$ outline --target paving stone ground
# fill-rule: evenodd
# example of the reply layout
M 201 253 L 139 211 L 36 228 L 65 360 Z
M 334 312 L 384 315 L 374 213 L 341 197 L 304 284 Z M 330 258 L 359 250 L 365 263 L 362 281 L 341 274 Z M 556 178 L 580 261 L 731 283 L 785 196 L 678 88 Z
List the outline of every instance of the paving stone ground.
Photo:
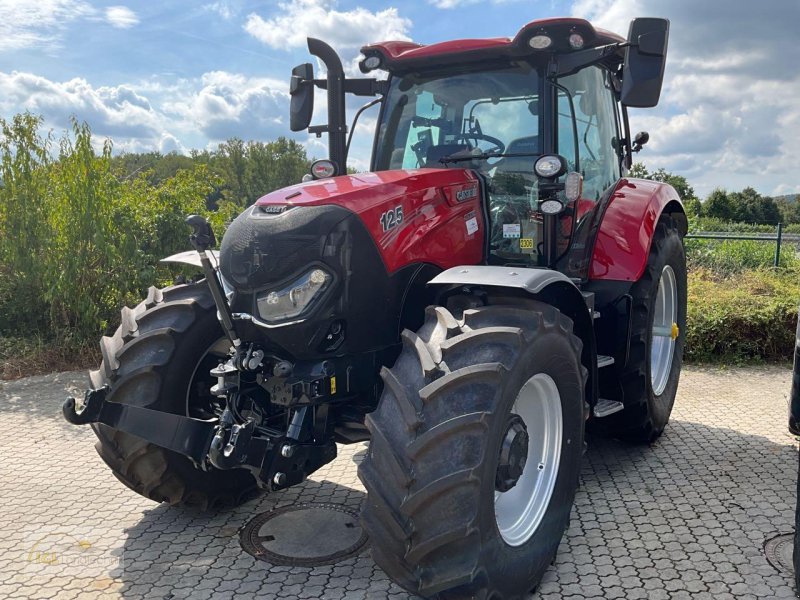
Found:
M 797 463 L 796 442 L 786 433 L 786 410 L 791 371 L 777 367 L 717 369 L 685 367 L 672 420 L 662 438 L 650 448 L 591 438 L 571 522 L 555 563 L 546 574 L 536 597 L 543 600 L 605 598 L 690 599 L 794 598 L 790 578 L 766 563 L 761 544 L 775 534 L 792 531 Z M 67 425 L 59 415 L 62 398 L 87 384 L 82 373 L 65 373 L 0 383 L 0 598 L 120 598 L 131 599 L 228 598 L 411 599 L 376 567 L 367 553 L 331 566 L 312 568 L 276 567 L 257 561 L 240 549 L 237 531 L 255 514 L 300 501 L 335 502 L 357 510 L 365 494 L 355 472 L 363 445 L 340 448 L 340 457 L 299 487 L 250 502 L 239 509 L 210 516 L 154 504 L 119 484 L 94 452 L 91 430 Z

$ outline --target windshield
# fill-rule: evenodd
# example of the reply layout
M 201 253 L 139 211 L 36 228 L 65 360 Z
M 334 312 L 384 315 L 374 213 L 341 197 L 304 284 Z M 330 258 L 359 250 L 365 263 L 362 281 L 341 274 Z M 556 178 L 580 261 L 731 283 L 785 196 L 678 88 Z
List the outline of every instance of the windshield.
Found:
M 491 226 L 490 247 L 492 255 L 504 260 L 536 261 L 541 249 L 542 231 L 541 216 L 538 212 L 538 184 L 533 169 L 534 162 L 541 152 L 539 96 L 541 79 L 538 71 L 529 64 L 489 70 L 466 72 L 437 77 L 414 75 L 393 78 L 386 101 L 376 143 L 375 170 L 454 167 L 474 169 L 484 174 L 487 185 Z
M 457 166 L 485 170 L 523 170 L 532 173 L 533 155 L 540 154 L 539 135 L 539 75 L 534 67 L 523 65 L 490 70 L 435 76 L 409 75 L 393 78 L 378 132 L 374 170 L 421 168 L 440 168 L 448 164 L 448 159 L 455 157 L 463 160 L 469 151 L 496 154 L 524 154 L 532 157 L 524 161 L 496 158 L 485 160 L 483 165 L 461 164 Z

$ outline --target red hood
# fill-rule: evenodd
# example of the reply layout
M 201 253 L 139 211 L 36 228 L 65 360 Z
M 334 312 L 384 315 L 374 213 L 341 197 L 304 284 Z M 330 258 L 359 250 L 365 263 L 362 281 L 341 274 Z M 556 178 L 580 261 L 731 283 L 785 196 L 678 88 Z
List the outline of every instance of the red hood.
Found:
M 270 193 L 257 201 L 258 206 L 278 205 L 305 206 L 335 205 L 351 211 L 363 222 L 376 244 L 389 274 L 412 263 L 428 263 L 444 269 L 461 264 L 477 264 L 482 260 L 485 228 L 482 215 L 480 183 L 476 174 L 466 169 L 411 169 L 349 175 L 303 183 Z
M 391 200 L 421 193 L 435 193 L 439 189 L 449 201 L 460 189 L 477 186 L 477 177 L 466 169 L 411 169 L 362 173 L 312 181 L 284 188 L 270 193 L 260 198 L 256 204 L 261 206 L 274 204 L 300 206 L 312 206 L 328 204 L 335 204 L 359 214 L 379 205 L 383 205 Z

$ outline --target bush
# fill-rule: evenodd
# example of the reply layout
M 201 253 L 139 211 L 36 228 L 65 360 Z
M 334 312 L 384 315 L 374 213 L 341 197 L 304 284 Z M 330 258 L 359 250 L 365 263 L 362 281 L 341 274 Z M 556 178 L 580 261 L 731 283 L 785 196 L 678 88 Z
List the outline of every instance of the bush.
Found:
M 58 158 L 51 157 L 51 140 L 37 135 L 41 120 L 27 114 L 17 116 L 10 122 L 0 120 L 0 288 L 0 329 L 4 338 L 20 337 L 35 340 L 37 348 L 49 344 L 80 350 L 117 325 L 120 305 L 137 302 L 149 285 L 170 282 L 176 271 L 159 264 L 160 258 L 187 248 L 188 230 L 184 222 L 187 213 L 205 213 L 205 198 L 220 184 L 202 164 L 154 184 L 149 183 L 146 171 L 133 178 L 117 179 L 111 168 L 111 144 L 106 142 L 99 156 L 94 152 L 90 128 L 73 120 L 72 132 L 61 140 Z
M 744 271 L 731 278 L 721 278 L 707 269 L 699 268 L 689 273 L 686 355 L 687 361 L 716 362 L 740 362 L 756 360 L 779 361 L 792 360 L 798 304 L 800 300 L 800 271 L 777 272 L 770 270 Z
M 685 244 L 688 265 L 690 270 L 700 268 L 707 269 L 721 276 L 729 276 L 744 271 L 771 267 L 774 263 L 775 243 L 752 240 L 720 240 L 686 239 Z M 784 243 L 781 247 L 780 264 L 781 269 L 800 269 L 800 260 L 795 249 L 792 245 Z
M 777 230 L 775 225 L 760 223 L 750 223 L 730 221 L 712 217 L 690 217 L 690 233 L 705 231 L 710 232 L 751 233 L 762 233 L 775 234 Z M 782 229 L 784 233 L 800 233 L 800 224 L 796 223 L 788 224 L 784 224 Z

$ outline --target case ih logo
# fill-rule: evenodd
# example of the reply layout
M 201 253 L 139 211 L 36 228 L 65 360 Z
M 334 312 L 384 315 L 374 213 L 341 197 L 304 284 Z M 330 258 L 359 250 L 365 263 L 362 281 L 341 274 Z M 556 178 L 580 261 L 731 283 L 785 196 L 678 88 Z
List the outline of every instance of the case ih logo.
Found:
M 262 214 L 275 215 L 280 214 L 289 209 L 291 207 L 287 205 L 263 205 L 259 207 Z
M 469 188 L 456 192 L 455 196 L 457 201 L 461 202 L 477 197 L 477 186 Z

